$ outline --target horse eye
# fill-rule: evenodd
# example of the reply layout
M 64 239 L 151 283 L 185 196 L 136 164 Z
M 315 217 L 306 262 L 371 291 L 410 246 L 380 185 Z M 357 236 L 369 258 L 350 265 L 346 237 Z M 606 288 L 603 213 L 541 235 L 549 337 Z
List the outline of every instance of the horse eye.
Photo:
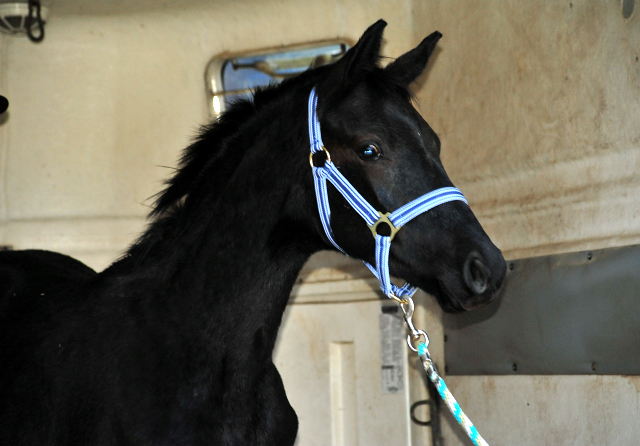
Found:
M 359 156 L 364 160 L 374 160 L 379 158 L 381 154 L 378 148 L 374 145 L 370 144 L 361 148 L 359 151 Z

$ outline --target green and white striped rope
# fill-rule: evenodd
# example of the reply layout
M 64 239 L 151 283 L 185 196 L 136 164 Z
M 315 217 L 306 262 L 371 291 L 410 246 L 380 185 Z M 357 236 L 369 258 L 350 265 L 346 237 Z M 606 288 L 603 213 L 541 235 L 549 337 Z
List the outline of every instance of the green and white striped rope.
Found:
M 418 354 L 422 362 L 426 373 L 437 389 L 441 397 L 463 429 L 464 429 L 471 440 L 477 446 L 489 446 L 487 442 L 481 437 L 476 428 L 471 421 L 461 409 L 459 404 L 449 390 L 444 381 L 438 374 L 432 361 L 426 343 L 420 342 L 418 345 Z

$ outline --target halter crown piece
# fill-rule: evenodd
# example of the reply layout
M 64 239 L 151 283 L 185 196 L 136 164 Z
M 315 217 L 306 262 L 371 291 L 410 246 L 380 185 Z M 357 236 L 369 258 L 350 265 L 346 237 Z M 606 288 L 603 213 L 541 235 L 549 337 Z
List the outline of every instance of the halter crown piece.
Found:
M 450 187 L 439 188 L 419 197 L 390 213 L 383 213 L 373 208 L 339 171 L 337 167 L 331 161 L 328 150 L 324 146 L 321 136 L 320 125 L 316 112 L 318 98 L 314 87 L 310 94 L 308 106 L 308 120 L 311 152 L 311 156 L 316 153 L 325 152 L 326 160 L 323 166 L 316 167 L 311 159 L 317 203 L 322 224 L 329 240 L 337 249 L 346 254 L 335 241 L 330 224 L 331 216 L 326 180 L 330 181 L 356 211 L 365 221 L 374 235 L 376 244 L 375 257 L 375 267 L 366 262 L 365 264 L 380 282 L 381 288 L 384 294 L 401 302 L 403 296 L 412 297 L 417 288 L 406 282 L 401 288 L 390 282 L 389 265 L 390 244 L 397 231 L 405 224 L 419 215 L 439 205 L 452 201 L 461 201 L 468 203 L 458 188 Z M 391 234 L 387 236 L 380 235 L 375 231 L 379 223 L 387 223 L 391 229 Z

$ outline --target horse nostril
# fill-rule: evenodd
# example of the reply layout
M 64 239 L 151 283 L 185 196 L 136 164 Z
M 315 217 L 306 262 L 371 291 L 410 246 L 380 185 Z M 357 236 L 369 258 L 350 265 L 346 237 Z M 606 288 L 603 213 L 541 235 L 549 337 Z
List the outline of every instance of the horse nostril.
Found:
M 480 295 L 484 293 L 489 286 L 491 275 L 489 268 L 483 263 L 482 258 L 478 253 L 474 251 L 466 259 L 463 269 L 463 276 L 466 284 L 473 294 Z

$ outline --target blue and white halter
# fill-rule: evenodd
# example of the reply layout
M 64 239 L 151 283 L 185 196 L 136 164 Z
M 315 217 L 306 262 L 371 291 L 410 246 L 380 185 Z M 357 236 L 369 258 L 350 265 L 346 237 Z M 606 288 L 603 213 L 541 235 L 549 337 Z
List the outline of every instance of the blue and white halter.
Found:
M 457 188 L 451 187 L 439 188 L 419 197 L 391 213 L 383 213 L 373 208 L 349 182 L 332 162 L 329 153 L 322 142 L 320 126 L 316 111 L 318 98 L 314 87 L 309 97 L 308 112 L 309 133 L 311 149 L 310 162 L 312 167 L 317 201 L 320 217 L 326 234 L 331 243 L 339 250 L 345 253 L 335 241 L 330 224 L 331 216 L 326 180 L 329 180 L 365 221 L 371 230 L 376 242 L 375 267 L 366 262 L 364 262 L 380 282 L 381 288 L 384 294 L 397 300 L 405 296 L 412 297 L 417 288 L 406 282 L 401 288 L 390 282 L 389 265 L 390 244 L 396 233 L 402 226 L 417 216 L 439 205 L 452 201 L 460 201 L 467 202 L 463 195 Z M 326 155 L 326 160 L 323 166 L 317 167 L 313 164 L 312 155 L 324 151 Z M 380 223 L 387 223 L 391 230 L 390 236 L 384 236 L 377 233 L 377 228 Z
M 384 294 L 400 303 L 404 318 L 410 333 L 407 337 L 409 348 L 418 354 L 423 364 L 424 369 L 453 415 L 476 446 L 489 446 L 463 411 L 437 372 L 428 350 L 429 339 L 425 332 L 414 327 L 412 320 L 414 304 L 411 298 L 417 289 L 408 283 L 400 287 L 391 283 L 388 264 L 391 240 L 402 226 L 417 216 L 441 204 L 456 200 L 468 203 L 460 191 L 453 187 L 440 188 L 419 197 L 391 213 L 383 213 L 374 209 L 353 187 L 332 162 L 328 150 L 324 147 L 316 111 L 317 105 L 317 96 L 314 88 L 309 96 L 308 111 L 309 133 L 311 146 L 310 163 L 312 168 L 318 208 L 324 230 L 330 242 L 339 250 L 344 253 L 334 238 L 330 224 L 331 215 L 326 183 L 328 179 L 366 222 L 376 240 L 375 267 L 364 262 L 380 282 L 381 288 Z M 315 167 L 313 160 L 313 155 L 322 151 L 325 153 L 326 159 L 323 166 Z M 384 236 L 377 233 L 377 226 L 385 222 L 390 228 L 390 236 Z M 417 349 L 413 343 L 423 338 L 425 342 L 419 342 Z

